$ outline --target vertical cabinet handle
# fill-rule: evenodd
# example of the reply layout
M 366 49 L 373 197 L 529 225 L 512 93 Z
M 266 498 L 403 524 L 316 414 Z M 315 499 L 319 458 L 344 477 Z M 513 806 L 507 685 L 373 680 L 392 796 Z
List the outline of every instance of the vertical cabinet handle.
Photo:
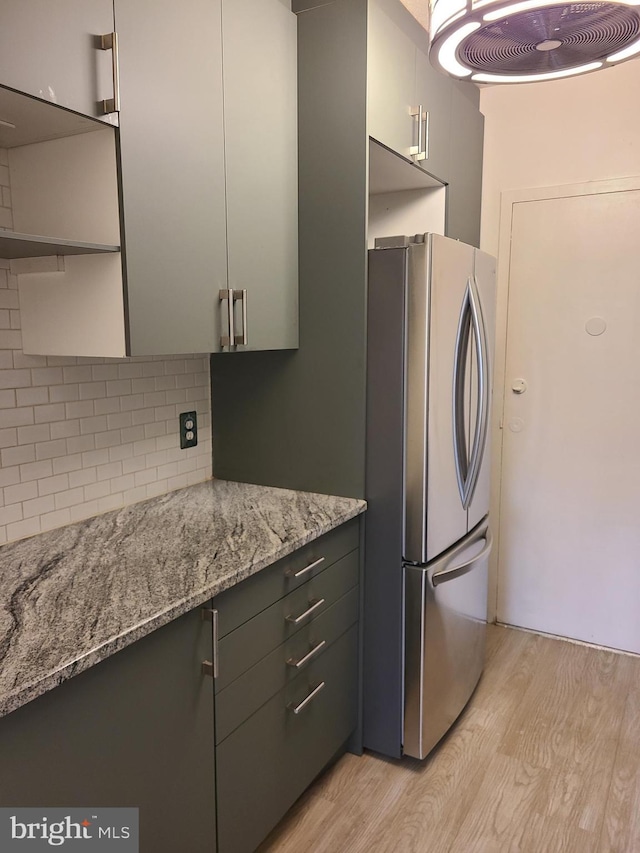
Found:
M 248 344 L 247 317 L 247 289 L 237 290 L 231 288 L 219 290 L 219 301 L 227 301 L 227 334 L 221 335 L 220 344 L 223 347 L 229 347 Z M 242 306 L 242 325 L 241 334 L 235 334 L 234 302 L 240 301 Z
M 429 159 L 429 112 L 425 111 L 422 115 L 422 119 L 424 123 L 425 128 L 423 137 L 424 141 L 423 153 L 424 157 L 420 159 Z
M 203 608 L 201 612 L 203 621 L 212 621 L 212 639 L 213 661 L 203 661 L 201 668 L 203 674 L 213 677 L 214 679 L 218 677 L 219 673 L 218 635 L 219 631 L 219 612 L 215 609 Z
M 119 69 L 118 37 L 117 32 L 102 34 L 100 41 L 100 46 L 102 50 L 112 50 L 112 56 L 113 98 L 102 100 L 102 106 L 104 114 L 108 114 L 116 112 L 120 112 L 120 92 Z
M 235 345 L 242 345 L 246 346 L 248 343 L 247 318 L 247 290 L 244 289 L 237 292 L 236 298 L 240 299 L 242 304 L 242 329 L 240 335 L 235 336 Z
M 418 107 L 411 107 L 410 114 L 413 118 L 417 118 L 418 136 L 417 145 L 411 146 L 410 153 L 414 158 L 416 160 L 424 159 L 423 144 L 423 106 L 419 105 Z
M 429 112 L 423 109 L 423 105 L 418 106 L 411 108 L 410 115 L 417 120 L 418 136 L 417 145 L 411 146 L 410 153 L 416 162 L 428 159 L 429 153 Z

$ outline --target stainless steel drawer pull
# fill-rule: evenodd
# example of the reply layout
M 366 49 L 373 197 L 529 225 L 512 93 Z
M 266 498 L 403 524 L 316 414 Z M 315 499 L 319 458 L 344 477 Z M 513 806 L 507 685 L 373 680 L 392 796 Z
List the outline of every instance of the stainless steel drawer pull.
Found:
M 292 624 L 296 625 L 298 624 L 310 616 L 325 603 L 325 598 L 309 602 L 310 607 L 296 618 L 291 614 L 285 617 L 286 621 Z
M 288 704 L 287 708 L 297 715 L 302 712 L 307 705 L 325 688 L 325 682 L 321 682 L 318 686 L 313 689 L 301 703 L 296 706 L 292 703 Z
M 326 645 L 326 641 L 322 640 L 315 646 L 310 649 L 308 653 L 301 658 L 297 660 L 290 658 L 286 661 L 287 665 L 299 669 L 303 667 L 319 653 Z
M 321 557 L 300 570 L 296 571 L 292 569 L 288 569 L 284 572 L 285 576 L 289 577 L 298 578 L 311 571 L 319 565 L 323 563 L 325 559 L 324 557 Z

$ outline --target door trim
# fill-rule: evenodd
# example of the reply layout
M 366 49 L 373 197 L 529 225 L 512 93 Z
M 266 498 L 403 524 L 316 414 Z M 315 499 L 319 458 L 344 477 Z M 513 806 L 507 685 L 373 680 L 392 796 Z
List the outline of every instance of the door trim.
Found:
M 497 271 L 496 331 L 494 366 L 494 386 L 492 420 L 492 455 L 493 463 L 490 517 L 495 541 L 490 563 L 489 578 L 488 622 L 496 622 L 497 612 L 501 521 L 500 515 L 503 459 L 503 423 L 506 394 L 506 367 L 511 250 L 514 209 L 516 204 L 570 197 L 605 194 L 640 190 L 640 175 L 610 179 L 544 187 L 528 187 L 501 192 Z

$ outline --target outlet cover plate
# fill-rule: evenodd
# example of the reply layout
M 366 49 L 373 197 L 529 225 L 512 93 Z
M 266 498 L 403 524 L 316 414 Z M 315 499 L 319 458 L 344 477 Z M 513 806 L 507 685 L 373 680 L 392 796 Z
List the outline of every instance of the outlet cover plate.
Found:
M 197 431 L 197 414 L 195 410 L 188 412 L 184 412 L 179 415 L 180 425 L 180 448 L 184 449 L 196 446 L 198 442 Z

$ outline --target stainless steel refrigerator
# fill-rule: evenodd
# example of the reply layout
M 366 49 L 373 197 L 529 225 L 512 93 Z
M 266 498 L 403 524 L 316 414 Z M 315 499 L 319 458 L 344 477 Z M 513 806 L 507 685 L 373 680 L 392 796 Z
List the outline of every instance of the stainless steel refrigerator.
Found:
M 425 757 L 455 721 L 473 692 L 483 670 L 486 626 L 488 560 L 491 544 L 489 521 L 489 428 L 495 309 L 495 259 L 470 246 L 436 234 L 379 239 L 369 254 L 367 385 L 367 503 L 364 600 L 364 746 L 391 756 Z

